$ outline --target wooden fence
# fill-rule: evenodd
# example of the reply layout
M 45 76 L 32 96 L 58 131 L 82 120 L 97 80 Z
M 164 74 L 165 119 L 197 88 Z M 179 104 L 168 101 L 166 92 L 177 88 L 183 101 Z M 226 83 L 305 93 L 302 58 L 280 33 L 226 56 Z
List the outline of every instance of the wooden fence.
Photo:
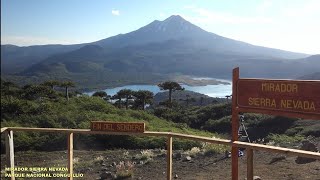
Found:
M 167 154 L 166 158 L 167 164 L 167 180 L 172 180 L 172 146 L 173 138 L 177 138 L 186 139 L 211 143 L 225 145 L 238 148 L 246 148 L 247 164 L 247 179 L 252 180 L 254 172 L 253 169 L 253 150 L 259 150 L 277 153 L 282 153 L 288 155 L 298 156 L 316 159 L 320 161 L 320 153 L 286 148 L 277 147 L 259 144 L 249 143 L 244 142 L 213 138 L 197 136 L 176 133 L 168 132 L 156 132 L 148 131 L 141 133 L 117 132 L 92 131 L 89 129 L 69 129 L 47 128 L 35 128 L 13 127 L 6 127 L 1 129 L 1 134 L 4 133 L 5 135 L 7 167 L 11 167 L 11 179 L 14 180 L 14 150 L 13 131 L 20 131 L 43 132 L 67 133 L 68 138 L 68 169 L 70 176 L 68 179 L 73 179 L 72 175 L 73 173 L 73 134 L 98 134 L 119 135 L 142 136 L 156 136 L 167 137 L 167 145 L 166 143 Z M 238 175 L 233 175 L 232 179 L 238 179 Z M 238 166 L 238 163 L 235 164 L 232 160 L 232 166 Z

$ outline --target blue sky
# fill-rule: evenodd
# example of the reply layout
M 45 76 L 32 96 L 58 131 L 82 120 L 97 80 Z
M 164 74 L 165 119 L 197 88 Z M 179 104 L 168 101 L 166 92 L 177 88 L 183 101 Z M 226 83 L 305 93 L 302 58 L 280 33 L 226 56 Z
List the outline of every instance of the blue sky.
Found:
M 48 44 L 69 44 L 91 42 L 106 38 L 117 34 L 130 32 L 139 28 L 155 20 L 163 20 L 171 15 L 180 15 L 187 20 L 205 30 L 230 38 L 247 42 L 252 44 L 311 54 L 320 54 L 320 0 L 314 0 L 195 0 L 84 0 L 1 0 L 1 44 L 12 44 L 25 46 L 29 45 Z

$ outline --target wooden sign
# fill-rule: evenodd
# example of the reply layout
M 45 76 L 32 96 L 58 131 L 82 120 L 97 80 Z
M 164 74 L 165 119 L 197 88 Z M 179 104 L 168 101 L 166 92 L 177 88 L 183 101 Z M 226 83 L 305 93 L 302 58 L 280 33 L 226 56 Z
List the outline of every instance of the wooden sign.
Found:
M 319 120 L 320 118 L 320 80 L 313 81 L 281 80 L 257 79 L 243 79 L 239 78 L 239 67 L 233 69 L 232 88 L 232 141 L 238 141 L 239 115 L 240 112 L 250 112 L 284 116 L 305 118 Z M 231 156 L 232 158 L 232 180 L 238 180 L 239 169 L 238 164 L 238 147 L 232 146 Z M 253 160 L 252 156 L 253 150 L 249 148 L 247 151 L 248 172 L 247 179 L 253 179 L 253 172 L 252 168 L 253 164 Z
M 146 131 L 145 130 L 145 123 L 127 122 L 116 122 L 98 121 L 91 121 L 91 131 L 99 131 L 118 132 L 134 132 L 138 133 Z
M 237 106 L 241 108 L 250 108 L 259 109 L 288 112 L 303 113 L 320 114 L 320 81 L 305 81 L 283 80 L 273 80 L 251 79 L 239 79 L 237 83 Z

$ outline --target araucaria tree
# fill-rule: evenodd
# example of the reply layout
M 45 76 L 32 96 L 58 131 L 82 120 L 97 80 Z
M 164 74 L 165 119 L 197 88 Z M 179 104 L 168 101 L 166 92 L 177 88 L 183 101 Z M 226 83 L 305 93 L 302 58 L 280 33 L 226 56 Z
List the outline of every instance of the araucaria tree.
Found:
M 161 90 L 169 90 L 169 103 L 172 104 L 172 92 L 176 91 L 177 90 L 184 90 L 183 86 L 182 88 L 181 85 L 179 83 L 170 81 L 168 81 L 158 84 L 158 86 L 160 89 Z
M 108 94 L 104 91 L 99 91 L 95 92 L 92 96 L 97 96 L 103 98 L 101 97 L 106 97 L 107 95 Z
M 50 81 L 46 81 L 41 84 L 41 85 L 50 87 L 53 91 L 55 86 L 59 86 L 62 84 L 58 81 L 54 80 L 48 80 Z
M 69 81 L 64 81 L 66 82 L 62 82 L 60 85 L 61 87 L 65 87 L 65 91 L 67 100 L 69 101 L 69 87 L 75 87 L 75 84 L 73 82 Z
M 115 102 L 118 102 L 118 108 L 121 108 L 121 97 L 117 94 L 114 95 L 110 98 L 113 100 L 118 100 Z
M 136 97 L 135 102 L 136 105 L 137 103 L 137 106 L 142 106 L 142 108 L 144 111 L 146 104 L 151 104 L 153 100 L 153 96 L 154 96 L 153 92 L 146 90 L 140 90 L 136 92 L 135 91 L 133 95 Z
M 124 89 L 120 90 L 118 93 L 117 91 L 117 95 L 121 98 L 125 98 L 125 105 L 126 109 L 128 109 L 129 99 L 132 99 L 133 91 L 129 89 Z

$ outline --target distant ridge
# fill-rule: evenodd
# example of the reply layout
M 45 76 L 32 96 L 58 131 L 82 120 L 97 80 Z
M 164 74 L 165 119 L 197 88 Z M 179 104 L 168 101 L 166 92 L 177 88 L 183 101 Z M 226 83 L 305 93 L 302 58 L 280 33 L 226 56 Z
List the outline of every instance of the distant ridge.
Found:
M 187 21 L 177 14 L 162 21 L 156 20 L 134 31 L 125 34 L 121 34 L 91 43 L 72 45 L 52 45 L 21 47 L 10 45 L 1 45 L 1 52 L 2 74 L 8 77 L 22 82 L 27 79 L 32 81 L 36 79 L 39 81 L 52 78 L 76 80 L 82 86 L 100 84 L 129 84 L 141 82 L 146 83 L 155 83 L 166 78 L 167 75 L 179 74 L 221 78 L 230 78 L 231 70 L 236 66 L 241 67 L 241 76 L 246 77 L 287 78 L 296 78 L 320 69 L 319 55 L 311 56 L 304 54 L 263 47 L 227 38 L 204 30 Z

